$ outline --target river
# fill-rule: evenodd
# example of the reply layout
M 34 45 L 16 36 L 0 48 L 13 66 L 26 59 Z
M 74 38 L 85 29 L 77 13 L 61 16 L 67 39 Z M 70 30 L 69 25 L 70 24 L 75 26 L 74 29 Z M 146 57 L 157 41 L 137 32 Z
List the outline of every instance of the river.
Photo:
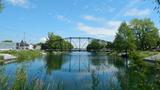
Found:
M 25 71 L 26 76 L 28 81 L 30 82 L 34 79 L 38 80 L 40 84 L 46 85 L 47 88 L 48 86 L 48 90 L 129 90 L 128 73 L 127 75 L 128 69 L 128 60 L 117 57 L 112 57 L 105 54 L 101 54 L 85 52 L 69 52 L 71 53 L 57 54 L 49 54 L 43 57 L 32 60 L 19 63 L 13 63 L 1 66 L 0 67 L 1 71 L 11 78 L 9 80 L 11 83 L 16 77 L 17 68 L 18 69 L 23 68 Z

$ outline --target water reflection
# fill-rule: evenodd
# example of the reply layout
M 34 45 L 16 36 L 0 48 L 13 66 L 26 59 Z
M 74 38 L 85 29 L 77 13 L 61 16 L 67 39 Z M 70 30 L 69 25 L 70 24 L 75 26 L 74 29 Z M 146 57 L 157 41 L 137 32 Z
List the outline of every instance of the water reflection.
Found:
M 63 65 L 63 58 L 62 54 L 59 55 L 49 54 L 45 57 L 45 67 L 47 71 L 47 73 L 51 74 L 51 72 L 56 70 L 60 70 L 62 65 Z
M 109 69 L 113 69 L 114 67 L 114 69 L 118 68 L 123 67 L 124 64 L 125 63 L 120 60 L 119 61 L 111 60 L 110 61 L 107 59 L 111 59 L 111 58 L 104 55 L 96 55 L 91 53 L 85 52 L 81 53 L 83 52 L 72 52 L 74 53 L 64 54 L 56 54 L 58 55 L 52 54 L 48 54 L 45 58 L 44 63 L 45 61 L 45 67 L 48 73 L 50 73 L 54 71 L 59 71 L 57 70 L 68 72 L 76 72 L 78 73 L 83 72 L 100 71 L 108 71 Z M 84 54 L 85 53 L 87 54 Z
M 74 90 L 78 88 L 80 90 L 102 90 L 106 89 L 107 90 L 115 88 L 115 89 L 119 90 L 120 86 L 117 76 L 118 68 L 114 66 L 115 63 L 113 62 L 109 62 L 108 59 L 110 58 L 105 55 L 99 55 L 94 53 L 82 52 L 71 52 L 73 53 L 61 54 L 56 54 L 58 55 L 51 54 L 47 55 L 44 61 L 45 63 L 45 67 L 47 72 L 52 78 L 52 80 L 59 81 L 59 82 L 62 81 L 63 83 L 63 87 L 67 88 L 69 90 Z
M 16 69 L 12 69 L 13 67 L 22 66 L 21 64 L 25 65 L 27 69 L 26 73 L 29 80 L 32 80 L 34 76 L 41 82 L 45 83 L 46 87 L 50 90 L 99 90 L 122 90 L 122 82 L 124 86 L 126 85 L 124 79 L 125 73 L 126 75 L 125 68 L 125 61 L 119 58 L 110 57 L 104 54 L 91 53 L 85 52 L 70 52 L 72 53 L 58 54 L 49 54 L 44 57 L 40 59 L 39 58 L 33 61 L 21 63 L 15 64 L 10 64 L 5 66 L 6 71 L 10 71 L 11 70 L 16 73 Z M 46 86 L 48 85 L 52 86 L 50 87 Z M 11 67 L 12 65 L 12 68 L 7 67 Z M 58 88 L 62 87 L 61 88 L 61 89 Z

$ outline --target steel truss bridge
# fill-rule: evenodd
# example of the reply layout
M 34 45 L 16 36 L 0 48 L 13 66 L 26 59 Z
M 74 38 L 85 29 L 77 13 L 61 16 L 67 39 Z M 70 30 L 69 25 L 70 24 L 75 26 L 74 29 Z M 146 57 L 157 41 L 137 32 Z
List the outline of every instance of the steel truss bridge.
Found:
M 111 42 L 109 42 L 104 40 L 88 37 L 66 37 L 68 38 L 64 38 L 56 41 L 53 43 L 57 43 L 57 42 L 61 43 L 60 45 L 61 49 L 50 49 L 48 50 L 55 51 L 87 51 L 87 47 L 89 43 L 90 44 L 92 40 L 95 40 L 100 43 L 104 45 L 103 48 L 105 48 L 100 51 L 109 51 L 107 50 L 106 50 L 105 46 L 109 43 Z M 63 41 L 61 40 L 66 41 L 72 44 L 73 48 L 70 46 L 64 46 L 68 48 L 66 49 L 62 47 L 64 47 L 62 43 L 61 42 Z

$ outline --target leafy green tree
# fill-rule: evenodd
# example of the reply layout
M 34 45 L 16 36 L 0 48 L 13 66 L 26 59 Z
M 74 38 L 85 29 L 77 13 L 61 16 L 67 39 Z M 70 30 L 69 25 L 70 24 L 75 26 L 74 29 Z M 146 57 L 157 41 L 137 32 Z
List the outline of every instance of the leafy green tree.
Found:
M 4 7 L 2 1 L 3 0 L 0 0 L 0 13 Z
M 135 39 L 134 35 L 132 31 L 129 27 L 124 21 L 119 28 L 118 30 L 118 34 L 117 32 L 114 42 L 114 46 L 117 51 L 120 52 L 124 52 L 124 50 L 127 54 L 129 50 L 130 51 L 131 51 L 136 49 L 135 40 Z
M 54 35 L 54 33 L 48 33 L 48 40 L 46 42 L 47 46 L 48 44 L 48 49 L 60 49 L 61 45 L 61 43 L 60 43 L 62 39 L 60 36 Z
M 87 50 L 90 51 L 98 51 L 102 49 L 103 47 L 103 45 L 102 44 L 97 41 L 99 40 L 92 40 L 90 44 L 87 46 Z
M 105 48 L 108 49 L 112 50 L 114 47 L 113 48 L 113 43 L 112 42 L 108 42 L 106 46 L 105 44 Z
M 155 26 L 153 22 L 149 19 L 145 19 L 141 20 L 137 19 L 133 19 L 130 23 L 130 27 L 131 27 L 135 35 L 136 39 L 136 44 L 138 49 L 143 50 L 148 50 L 152 48 L 156 47 L 157 43 L 159 39 L 159 34 L 158 30 Z
M 53 33 L 48 33 L 48 38 L 45 44 L 42 45 L 42 48 L 45 49 L 56 49 L 54 50 L 59 49 L 57 50 L 63 49 L 61 50 L 68 49 L 72 49 L 73 47 L 73 45 L 67 41 L 63 40 L 60 36 L 56 35 Z

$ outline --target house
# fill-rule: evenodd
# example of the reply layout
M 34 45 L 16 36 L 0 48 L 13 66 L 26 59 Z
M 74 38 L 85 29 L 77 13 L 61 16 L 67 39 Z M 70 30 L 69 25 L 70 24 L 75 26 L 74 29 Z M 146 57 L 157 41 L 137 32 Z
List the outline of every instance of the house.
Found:
M 34 49 L 33 45 L 27 43 L 27 42 L 22 40 L 21 42 L 16 44 L 17 47 L 15 48 L 22 50 L 27 50 L 25 49 L 29 50 L 27 49 L 32 50 Z
M 0 50 L 16 50 L 16 46 L 17 48 L 16 43 L 12 42 L 0 42 Z
M 0 48 L 1 52 L 3 50 L 33 50 L 34 49 L 34 45 L 30 44 L 26 43 L 28 42 L 22 40 L 20 43 L 16 43 L 7 41 L 0 42 Z M 36 49 L 39 49 L 39 47 L 36 47 Z

